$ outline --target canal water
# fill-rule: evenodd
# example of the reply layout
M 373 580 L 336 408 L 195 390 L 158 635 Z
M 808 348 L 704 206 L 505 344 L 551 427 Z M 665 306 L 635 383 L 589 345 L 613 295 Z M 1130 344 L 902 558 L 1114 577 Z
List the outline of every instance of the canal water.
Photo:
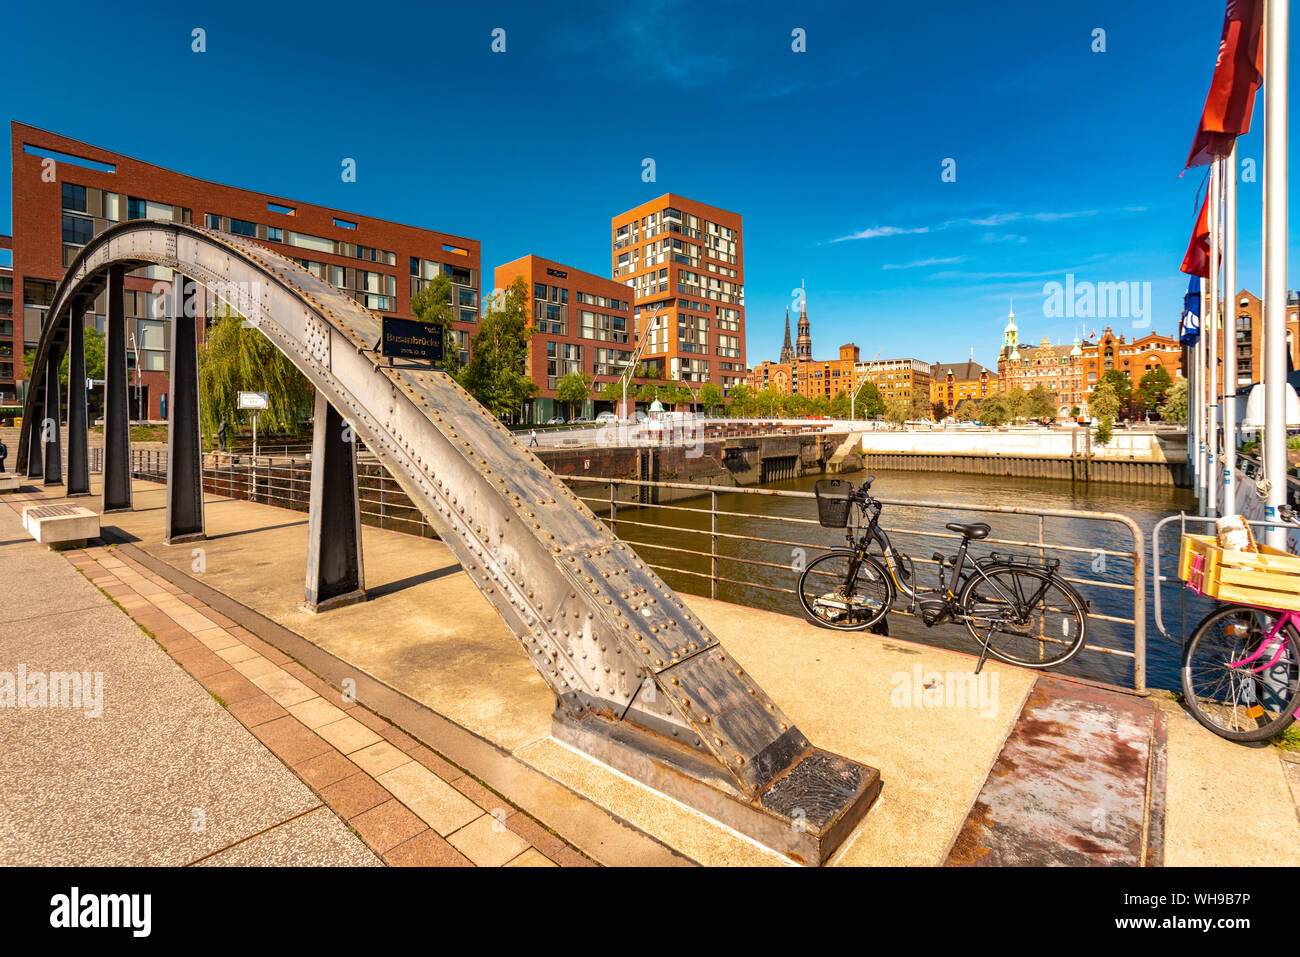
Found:
M 1141 530 L 1145 596 L 1147 685 L 1176 690 L 1181 638 L 1209 608 L 1208 602 L 1183 590 L 1177 579 L 1178 524 L 1173 522 L 1162 534 L 1161 572 L 1175 580 L 1163 587 L 1165 638 L 1156 627 L 1151 582 L 1151 533 L 1156 521 L 1184 510 L 1195 513 L 1194 497 L 1183 489 L 937 473 L 877 471 L 872 491 L 880 499 L 945 503 L 942 508 L 887 503 L 881 520 L 896 547 L 916 561 L 916 573 L 923 587 L 934 587 L 938 572 L 930 559 L 936 551 L 952 556 L 958 540 L 944 529 L 945 522 L 988 522 L 998 543 L 974 543 L 971 554 L 1008 553 L 1033 560 L 1045 557 L 1061 559 L 1061 571 L 1074 582 L 1093 614 L 1089 621 L 1088 648 L 1060 671 L 1130 687 L 1133 681 L 1133 658 L 1107 651 L 1134 652 L 1134 625 L 1104 618 L 1134 618 L 1134 595 L 1128 587 L 1133 581 L 1133 535 L 1121 523 L 997 513 L 987 509 L 1000 506 L 1119 513 L 1130 517 Z M 827 548 L 844 544 L 844 531 L 817 526 L 814 500 L 739 493 L 717 493 L 718 599 L 798 616 L 801 612 L 794 590 L 801 568 Z M 708 494 L 655 507 L 619 506 L 617 534 L 633 544 L 673 588 L 708 596 L 712 529 Z M 966 652 L 977 649 L 964 626 L 948 624 L 929 629 L 897 603 L 889 618 L 890 635 Z M 811 492 L 818 476 L 766 484 L 759 488 Z M 594 502 L 608 496 L 587 485 L 577 492 Z M 856 485 L 866 473 L 844 476 Z

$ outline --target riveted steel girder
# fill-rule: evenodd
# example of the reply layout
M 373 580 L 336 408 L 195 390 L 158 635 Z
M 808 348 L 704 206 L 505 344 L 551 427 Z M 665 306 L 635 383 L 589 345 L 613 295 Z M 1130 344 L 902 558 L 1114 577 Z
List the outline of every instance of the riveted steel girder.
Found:
M 51 327 L 58 326 L 71 295 L 95 284 L 111 265 L 152 263 L 177 269 L 233 304 L 293 361 L 390 471 L 503 619 L 557 699 L 555 736 L 802 862 L 820 863 L 866 811 L 880 789 L 878 771 L 816 748 L 668 586 L 492 415 L 443 372 L 387 366 L 373 352 L 381 331 L 379 318 L 285 257 L 241 238 L 188 225 L 133 221 L 110 228 L 82 250 L 60 285 L 39 350 L 58 348 Z

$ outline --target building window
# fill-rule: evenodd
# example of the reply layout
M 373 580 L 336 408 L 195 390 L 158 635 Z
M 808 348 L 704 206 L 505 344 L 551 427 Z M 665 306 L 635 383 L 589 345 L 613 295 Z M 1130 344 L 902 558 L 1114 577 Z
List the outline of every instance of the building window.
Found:
M 64 243 L 83 245 L 89 242 L 93 237 L 93 221 L 86 218 L 64 214 L 62 223 L 63 239 Z
M 283 242 L 283 233 L 282 228 L 276 227 L 268 227 L 267 238 L 268 241 L 277 242 Z
M 220 230 L 220 218 L 219 214 L 207 213 L 205 215 L 205 226 L 210 229 L 216 230 Z
M 63 209 L 86 212 L 86 187 L 66 182 L 62 184 L 62 205 Z
M 232 218 L 230 221 L 230 232 L 240 235 L 251 237 L 256 237 L 256 224 L 251 222 Z
M 127 218 L 133 220 L 146 218 L 147 201 L 133 197 L 128 197 L 127 204 Z

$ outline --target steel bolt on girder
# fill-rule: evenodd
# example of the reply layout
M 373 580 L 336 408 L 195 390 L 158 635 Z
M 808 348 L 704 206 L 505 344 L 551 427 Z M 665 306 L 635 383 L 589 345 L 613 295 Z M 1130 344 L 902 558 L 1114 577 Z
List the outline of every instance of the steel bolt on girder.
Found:
M 237 237 L 188 225 L 133 221 L 109 228 L 83 249 L 59 285 L 35 364 L 61 345 L 53 330 L 65 325 L 69 298 L 100 286 L 110 265 L 165 265 L 212 289 L 238 284 L 248 296 L 240 311 L 293 361 L 389 470 L 504 620 L 558 701 L 552 729 L 556 738 L 793 858 L 812 865 L 823 862 L 869 808 L 881 785 L 877 770 L 814 747 L 675 593 L 492 415 L 442 372 L 382 366 L 372 351 L 380 332 L 380 319 L 285 257 Z

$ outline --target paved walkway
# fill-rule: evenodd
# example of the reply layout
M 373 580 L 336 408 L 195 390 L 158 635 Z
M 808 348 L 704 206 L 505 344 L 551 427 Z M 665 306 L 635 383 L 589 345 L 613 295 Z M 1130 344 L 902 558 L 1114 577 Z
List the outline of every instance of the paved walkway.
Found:
M 363 531 L 369 601 L 316 616 L 301 611 L 307 537 L 305 514 L 207 495 L 208 539 L 191 547 L 162 545 L 162 488 L 138 481 L 135 511 L 108 516 L 104 527 L 131 544 L 70 555 L 273 753 L 389 863 L 458 861 L 510 862 L 623 863 L 783 864 L 785 859 L 556 742 L 549 736 L 554 700 L 508 630 L 440 542 L 367 527 Z M 991 663 L 971 684 L 972 658 L 904 641 L 827 632 L 792 617 L 682 596 L 816 744 L 877 767 L 885 781 L 881 798 L 831 861 L 832 865 L 977 863 L 1300 864 L 1299 768 L 1271 747 L 1245 748 L 1220 741 L 1169 704 Z M 1087 787 L 1079 787 L 1080 762 L 1091 762 Z M 357 700 L 338 691 L 351 681 Z M 65 560 L 40 551 L 41 562 Z
M 482 784 L 215 610 L 133 560 L 103 546 L 56 554 L 29 540 L 15 511 L 34 496 L 7 497 L 14 509 L 0 509 L 0 576 L 9 592 L 0 611 L 0 671 L 50 674 L 72 671 L 103 674 L 102 717 L 62 708 L 0 709 L 0 864 L 286 864 L 519 866 L 590 865 L 591 861 Z

